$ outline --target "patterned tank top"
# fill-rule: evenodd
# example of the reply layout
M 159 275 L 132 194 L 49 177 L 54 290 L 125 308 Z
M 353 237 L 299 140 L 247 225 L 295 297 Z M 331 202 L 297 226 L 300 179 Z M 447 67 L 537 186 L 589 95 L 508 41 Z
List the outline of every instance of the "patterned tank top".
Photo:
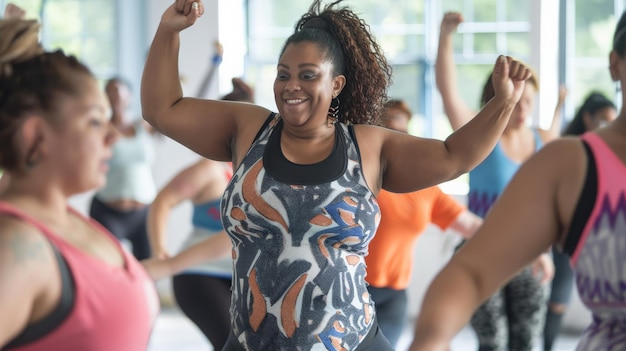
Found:
M 582 136 L 587 154 L 588 164 L 587 176 L 570 227 L 564 247 L 564 251 L 572 256 L 571 264 L 576 274 L 576 285 L 581 300 L 592 313 L 592 323 L 581 337 L 577 350 L 626 350 L 626 171 L 626 167 L 605 142 L 594 133 L 587 133 Z
M 371 328 L 374 315 L 374 307 L 366 288 L 364 255 L 380 221 L 379 207 L 363 176 L 359 151 L 352 127 L 341 124 L 336 125 L 334 150 L 328 158 L 316 164 L 302 165 L 292 163 L 285 158 L 280 148 L 280 137 L 283 123 L 278 115 L 272 115 L 261 129 L 226 190 L 222 202 L 222 221 L 233 242 L 234 270 L 232 284 L 232 297 L 233 333 L 241 348 L 251 350 L 354 350 Z

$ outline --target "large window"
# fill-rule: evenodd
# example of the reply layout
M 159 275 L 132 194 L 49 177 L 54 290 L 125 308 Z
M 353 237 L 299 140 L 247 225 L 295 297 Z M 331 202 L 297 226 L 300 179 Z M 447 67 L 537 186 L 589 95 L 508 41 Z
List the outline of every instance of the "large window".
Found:
M 26 18 L 39 20 L 42 24 L 41 41 L 47 50 L 61 49 L 77 57 L 89 67 L 97 78 L 102 82 L 113 76 L 122 76 L 136 89 L 132 108 L 137 116 L 140 108 L 138 89 L 146 51 L 145 15 L 145 0 L 10 0 L 14 3 L 26 10 Z M 8 0 L 0 0 L 1 9 L 3 10 Z
M 83 61 L 87 63 L 97 77 L 106 77 L 117 72 L 116 50 L 117 44 L 115 26 L 115 8 L 116 2 L 111 0 L 22 0 L 13 2 L 26 10 L 27 18 L 37 18 L 42 24 L 41 40 L 45 48 L 49 50 L 61 48 L 66 52 L 75 55 Z M 4 1 L 1 8 L 4 9 L 6 1 Z
M 608 69 L 608 57 L 612 48 L 613 34 L 616 23 L 626 4 L 625 0 L 576 0 L 562 3 L 562 16 L 564 20 L 562 31 L 563 50 L 565 54 L 564 66 L 562 79 L 569 89 L 569 98 L 567 102 L 566 117 L 571 118 L 586 96 L 593 90 L 602 92 L 609 98 L 616 96 L 616 85 L 611 80 Z

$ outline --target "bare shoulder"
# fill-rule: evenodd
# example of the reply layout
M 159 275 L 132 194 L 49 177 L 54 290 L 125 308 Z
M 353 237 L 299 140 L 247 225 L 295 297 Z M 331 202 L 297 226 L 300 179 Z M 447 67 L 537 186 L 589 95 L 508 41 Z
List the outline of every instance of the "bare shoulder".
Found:
M 52 259 L 51 248 L 50 244 L 38 229 L 27 223 L 15 218 L 7 216 L 0 216 L 0 264 L 2 271 L 7 268 L 14 270 L 25 271 L 31 269 L 40 269 L 44 266 L 49 266 Z
M 565 167 L 574 167 L 587 164 L 586 163 L 585 153 L 582 141 L 577 137 L 563 137 L 554 140 L 548 143 L 539 150 L 531 159 L 536 159 L 535 163 L 539 163 L 546 167 L 563 169 Z
M 0 345 L 16 335 L 31 321 L 40 319 L 54 308 L 59 294 L 58 270 L 50 244 L 41 232 L 34 227 L 15 218 L 0 214 L 0 309 L 4 318 L 0 318 Z

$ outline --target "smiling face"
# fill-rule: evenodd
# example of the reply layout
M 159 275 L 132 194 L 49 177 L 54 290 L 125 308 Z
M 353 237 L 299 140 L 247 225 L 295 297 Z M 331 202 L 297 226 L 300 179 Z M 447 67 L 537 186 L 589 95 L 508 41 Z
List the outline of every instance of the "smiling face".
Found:
M 286 124 L 290 124 L 295 126 L 327 124 L 328 111 L 332 98 L 338 95 L 345 83 L 345 78 L 341 75 L 333 77 L 333 64 L 324 58 L 323 53 L 316 44 L 306 41 L 290 44 L 286 47 L 278 63 L 276 78 L 274 84 L 274 92 L 276 105 Z
M 54 168 L 62 182 L 62 187 L 69 193 L 79 193 L 95 189 L 104 185 L 108 168 L 107 163 L 111 156 L 111 147 L 118 135 L 110 121 L 109 114 L 109 105 L 104 95 L 93 78 L 84 75 L 76 79 L 81 83 L 81 94 L 77 96 L 66 95 L 62 97 L 58 113 L 60 118 L 49 130 L 47 161 Z

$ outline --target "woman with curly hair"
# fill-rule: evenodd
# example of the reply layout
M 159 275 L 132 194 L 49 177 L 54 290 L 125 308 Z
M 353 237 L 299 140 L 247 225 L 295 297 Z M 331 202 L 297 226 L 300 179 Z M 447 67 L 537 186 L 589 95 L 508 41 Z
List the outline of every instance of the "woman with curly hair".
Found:
M 232 242 L 233 271 L 231 308 L 232 332 L 224 350 L 391 350 L 390 345 L 377 327 L 374 305 L 367 291 L 365 261 L 368 245 L 375 233 L 380 217 L 376 196 L 381 189 L 397 192 L 409 192 L 455 178 L 478 164 L 495 145 L 530 75 L 528 67 L 501 56 L 495 65 L 494 82 L 495 96 L 466 127 L 453 134 L 444 141 L 420 138 L 375 125 L 386 97 L 391 71 L 382 51 L 370 33 L 367 24 L 350 9 L 336 1 L 324 6 L 317 0 L 297 23 L 279 55 L 274 90 L 278 114 L 255 104 L 184 97 L 178 77 L 178 57 L 181 31 L 194 24 L 205 10 L 201 1 L 177 0 L 163 15 L 149 52 L 142 80 L 142 109 L 144 116 L 156 129 L 209 159 L 233 162 L 234 175 L 221 200 L 222 223 Z

